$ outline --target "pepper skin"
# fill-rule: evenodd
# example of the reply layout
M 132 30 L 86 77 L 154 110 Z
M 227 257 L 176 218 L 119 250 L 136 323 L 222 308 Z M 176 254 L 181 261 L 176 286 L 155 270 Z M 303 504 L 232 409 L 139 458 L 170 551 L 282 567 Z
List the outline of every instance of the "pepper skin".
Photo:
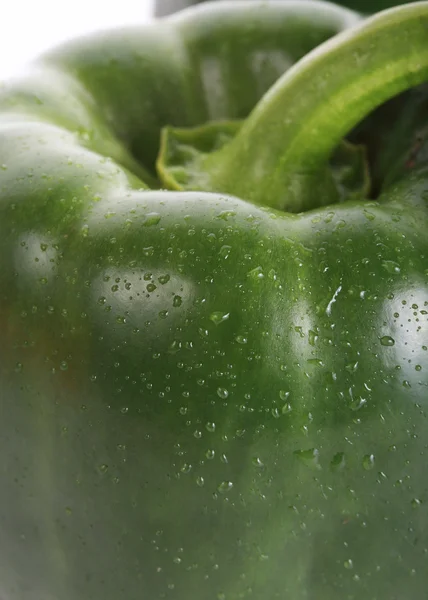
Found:
M 413 136 L 420 124 L 406 100 L 388 123 L 383 103 L 428 79 L 428 2 L 404 6 L 365 20 L 350 10 L 324 2 L 238 2 L 204 5 L 147 26 L 108 31 L 71 41 L 37 59 L 26 72 L 0 87 L 0 308 L 2 337 L 0 367 L 2 457 L 0 463 L 0 596 L 8 600 L 375 600 L 425 600 L 428 580 L 428 496 L 426 471 L 428 374 L 427 157 L 424 138 L 416 149 Z M 389 160 L 372 161 L 373 148 L 355 147 L 352 131 L 364 139 L 368 121 L 389 131 L 376 138 L 376 151 Z M 369 182 L 376 165 L 376 198 Z M 377 106 L 379 118 L 368 117 Z
M 362 13 L 369 14 L 390 8 L 402 4 L 407 4 L 412 0 L 404 0 L 403 2 L 391 0 L 344 0 L 339 3 L 343 6 Z M 180 11 L 188 7 L 196 5 L 204 2 L 208 0 L 155 0 L 155 15 L 161 17 Z M 264 2 L 262 0 L 253 0 L 260 3 Z M 213 1 L 226 1 L 224 0 L 210 0 Z

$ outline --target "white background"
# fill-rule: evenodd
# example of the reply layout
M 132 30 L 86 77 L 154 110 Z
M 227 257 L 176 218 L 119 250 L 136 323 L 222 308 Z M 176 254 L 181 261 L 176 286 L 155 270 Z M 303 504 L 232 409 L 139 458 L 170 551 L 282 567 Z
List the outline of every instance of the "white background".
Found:
M 0 81 L 17 73 L 29 61 L 43 51 L 66 39 L 85 33 L 102 28 L 147 22 L 152 17 L 154 0 L 69 0 L 64 2 L 56 0 L 0 0 L 2 7 L 0 21 Z

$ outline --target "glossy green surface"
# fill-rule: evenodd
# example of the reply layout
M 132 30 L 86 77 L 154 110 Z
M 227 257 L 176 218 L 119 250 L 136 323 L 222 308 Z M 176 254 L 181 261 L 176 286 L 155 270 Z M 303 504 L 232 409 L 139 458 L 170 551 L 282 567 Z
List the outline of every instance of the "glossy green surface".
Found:
M 406 4 L 410 2 L 410 0 L 405 0 L 402 2 L 395 0 L 342 0 L 339 4 L 353 10 L 368 14 L 383 10 L 402 4 Z M 155 16 L 164 16 L 204 2 L 207 0 L 154 0 L 155 4 Z M 263 0 L 252 0 L 258 2 L 262 4 Z M 216 1 L 226 1 L 224 0 L 213 0 Z
M 190 127 L 218 119 L 243 119 L 284 71 L 325 40 L 359 21 L 358 15 L 326 3 L 277 1 L 261 5 L 243 1 L 205 6 L 147 27 L 105 32 L 67 44 L 39 58 L 23 76 L 0 87 L 0 274 L 2 338 L 0 368 L 2 457 L 0 463 L 0 594 L 9 600 L 233 600 L 379 600 L 408 598 L 425 600 L 428 578 L 428 491 L 426 478 L 428 356 L 427 179 L 424 142 L 412 165 L 407 163 L 420 122 L 418 108 L 387 122 L 374 145 L 397 170 L 392 174 L 381 161 L 372 160 L 381 194 L 375 201 L 363 197 L 294 215 L 238 197 L 219 192 L 159 190 L 155 165 L 163 126 Z M 420 81 L 425 59 L 413 62 L 403 53 Z M 281 128 L 267 132 L 266 146 L 282 134 Z M 427 22 L 428 3 L 422 2 L 418 22 Z M 401 12 L 409 39 L 415 25 Z M 386 29 L 401 16 L 396 13 L 382 22 Z M 409 52 L 421 51 L 417 41 Z M 376 34 L 365 43 L 376 45 Z

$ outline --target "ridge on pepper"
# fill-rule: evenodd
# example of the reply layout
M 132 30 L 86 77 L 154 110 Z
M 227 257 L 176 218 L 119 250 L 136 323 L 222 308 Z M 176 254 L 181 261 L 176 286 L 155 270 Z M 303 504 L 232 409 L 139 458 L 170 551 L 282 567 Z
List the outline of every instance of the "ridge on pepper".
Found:
M 411 3 L 411 0 L 406 0 L 402 1 L 398 0 L 342 0 L 339 4 L 356 11 L 366 14 L 373 14 L 373 13 L 400 5 Z M 202 3 L 207 1 L 212 2 L 222 2 L 228 0 L 155 0 L 155 16 L 162 17 Z M 262 0 L 252 0 L 261 3 L 264 1 Z

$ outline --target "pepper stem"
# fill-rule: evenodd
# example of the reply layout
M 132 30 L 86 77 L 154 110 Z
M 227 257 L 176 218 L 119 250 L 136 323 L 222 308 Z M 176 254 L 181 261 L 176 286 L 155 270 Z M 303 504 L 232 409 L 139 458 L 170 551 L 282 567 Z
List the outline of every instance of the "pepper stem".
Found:
M 333 184 L 327 166 L 329 158 L 341 139 L 372 110 L 393 96 L 428 79 L 428 2 L 424 1 L 384 11 L 326 42 L 307 55 L 282 76 L 258 104 L 234 138 L 220 149 L 205 157 L 203 164 L 209 189 L 238 196 L 260 204 L 286 211 L 299 212 L 335 202 Z

